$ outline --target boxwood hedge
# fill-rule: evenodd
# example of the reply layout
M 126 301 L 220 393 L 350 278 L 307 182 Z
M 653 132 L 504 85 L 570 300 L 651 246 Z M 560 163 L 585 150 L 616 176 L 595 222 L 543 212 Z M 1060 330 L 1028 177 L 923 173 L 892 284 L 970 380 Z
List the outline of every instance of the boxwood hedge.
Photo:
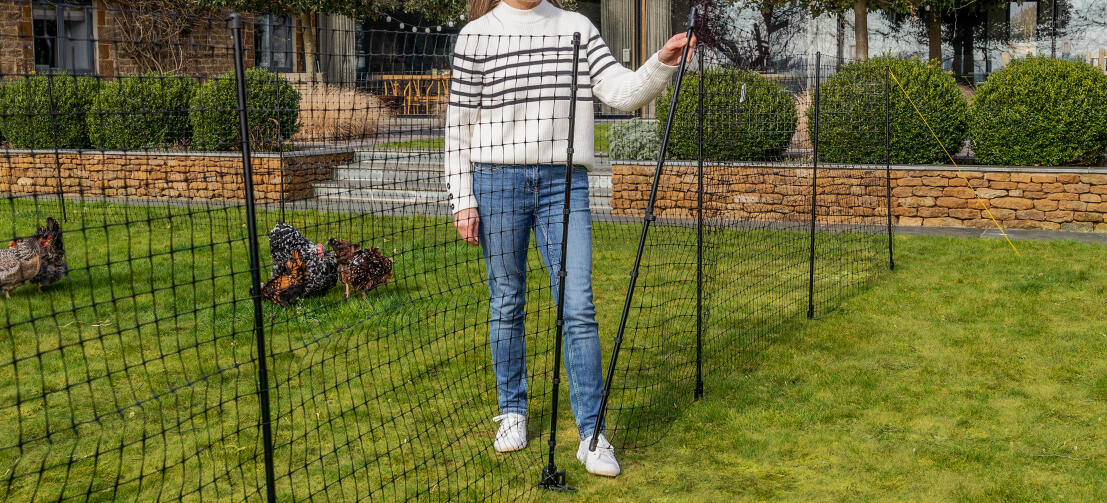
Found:
M 890 78 L 890 159 L 893 164 L 934 164 L 948 162 L 943 145 L 954 155 L 960 150 L 968 132 L 968 104 L 954 78 L 942 70 L 936 62 L 925 63 L 915 59 L 900 59 L 889 57 L 878 57 L 844 65 L 820 86 L 819 155 L 822 161 L 850 163 L 882 163 L 886 158 L 885 125 L 885 94 L 886 68 L 894 74 L 894 79 Z M 814 138 L 814 107 L 807 109 L 809 137 Z M 918 113 L 904 94 L 904 90 L 918 108 Z M 919 116 L 919 111 L 927 119 L 930 129 Z M 935 140 L 931 127 L 942 143 Z M 903 86 L 902 91 L 896 81 Z
M 191 132 L 188 115 L 190 101 L 195 93 L 197 85 L 193 79 L 175 74 L 149 73 L 137 76 L 121 77 L 104 83 L 100 91 L 92 102 L 87 118 L 89 135 L 92 146 L 96 148 L 124 150 L 155 147 L 165 148 L 188 139 Z
M 89 77 L 60 74 L 39 74 L 4 83 L 4 92 L 0 94 L 0 112 L 5 116 L 0 125 L 5 139 L 15 148 L 37 149 L 58 148 L 68 149 L 89 147 L 89 141 L 85 115 L 99 87 L 99 81 Z
M 705 71 L 704 76 L 704 156 L 708 159 L 721 161 L 738 160 L 767 160 L 780 156 L 787 148 L 795 131 L 798 118 L 792 94 L 781 85 L 750 70 L 725 68 Z M 670 157 L 681 159 L 696 159 L 698 155 L 697 135 L 698 75 L 688 75 L 683 82 L 677 104 L 668 149 Z M 671 86 L 658 100 L 657 113 L 660 129 L 664 127 L 673 90 Z
M 281 143 L 297 133 L 300 97 L 294 87 L 277 74 L 261 68 L 255 68 L 246 71 L 247 100 L 249 104 L 248 123 L 251 147 L 260 150 L 273 150 L 281 148 Z M 191 102 L 189 115 L 192 128 L 192 148 L 196 150 L 209 151 L 237 149 L 241 145 L 237 107 L 236 76 L 231 72 L 211 79 L 201 84 Z
M 1031 57 L 1014 61 L 1003 69 L 993 74 L 979 88 L 971 104 L 971 124 L 970 135 L 976 160 L 985 164 L 1014 165 L 1047 165 L 1094 164 L 1099 162 L 1107 145 L 1107 75 L 1089 64 L 1044 57 Z

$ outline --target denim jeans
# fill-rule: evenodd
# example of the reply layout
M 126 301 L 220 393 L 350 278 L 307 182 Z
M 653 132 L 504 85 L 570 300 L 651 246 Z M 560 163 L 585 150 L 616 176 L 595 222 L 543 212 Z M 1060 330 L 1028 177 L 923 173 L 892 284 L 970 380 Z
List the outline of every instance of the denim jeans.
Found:
M 501 413 L 527 414 L 527 377 L 525 339 L 526 266 L 531 230 L 535 232 L 537 247 L 549 274 L 553 297 L 557 298 L 562 241 L 565 165 L 495 165 L 476 163 L 474 167 L 474 187 L 479 213 L 479 239 L 486 265 L 490 298 L 490 345 Z M 569 384 L 570 402 L 582 440 L 591 435 L 596 424 L 603 386 L 601 355 L 591 281 L 592 251 L 587 172 L 581 167 L 573 170 L 566 267 L 563 337 L 563 357 Z

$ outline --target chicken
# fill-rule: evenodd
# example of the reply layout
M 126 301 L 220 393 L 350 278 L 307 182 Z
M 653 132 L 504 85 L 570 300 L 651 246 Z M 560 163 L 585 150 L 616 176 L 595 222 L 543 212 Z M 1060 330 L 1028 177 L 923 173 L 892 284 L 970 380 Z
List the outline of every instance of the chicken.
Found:
M 361 249 L 358 244 L 352 244 L 345 240 L 332 238 L 328 240 L 328 245 L 336 252 L 340 280 L 346 286 L 345 297 L 349 299 L 351 286 L 357 291 L 362 292 L 363 298 L 369 290 L 386 283 L 391 277 L 392 260 L 384 256 L 377 247 L 370 250 Z
M 42 250 L 41 261 L 39 272 L 30 281 L 38 285 L 38 291 L 42 293 L 42 288 L 62 280 L 66 277 L 69 271 L 67 262 L 65 258 L 65 251 L 62 239 L 62 232 L 60 226 L 56 220 L 48 217 L 45 227 L 40 227 L 33 237 L 38 239 Z
M 273 264 L 272 276 L 275 278 L 289 273 L 286 265 L 290 259 L 292 251 L 298 250 L 305 261 L 306 273 L 304 280 L 304 296 L 321 295 L 334 286 L 338 282 L 337 263 L 335 253 L 325 249 L 322 243 L 313 243 L 292 227 L 282 222 L 277 224 L 268 232 L 271 255 Z
M 0 286 L 6 298 L 10 297 L 10 291 L 18 288 L 38 274 L 41 262 L 42 248 L 38 239 L 30 238 L 17 238 L 11 242 L 15 247 L 7 249 L 0 250 Z
M 289 259 L 283 266 L 287 273 L 276 276 L 264 285 L 261 291 L 263 297 L 281 306 L 286 307 L 295 303 L 305 292 L 306 263 L 302 257 L 299 250 L 293 250 Z

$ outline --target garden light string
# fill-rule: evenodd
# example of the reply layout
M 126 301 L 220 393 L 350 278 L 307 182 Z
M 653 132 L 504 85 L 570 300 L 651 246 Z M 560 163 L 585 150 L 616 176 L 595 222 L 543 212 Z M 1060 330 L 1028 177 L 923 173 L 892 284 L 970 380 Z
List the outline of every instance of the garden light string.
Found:
M 976 192 L 962 172 L 959 166 L 944 144 L 935 133 L 924 116 L 904 88 L 894 73 L 889 68 L 889 74 L 895 82 L 932 135 L 938 143 L 955 168 L 958 175 L 965 181 L 967 186 L 974 192 L 974 196 L 992 221 L 1018 256 L 1021 256 L 1021 254 L 1002 226 L 994 216 L 985 200 L 977 195 Z

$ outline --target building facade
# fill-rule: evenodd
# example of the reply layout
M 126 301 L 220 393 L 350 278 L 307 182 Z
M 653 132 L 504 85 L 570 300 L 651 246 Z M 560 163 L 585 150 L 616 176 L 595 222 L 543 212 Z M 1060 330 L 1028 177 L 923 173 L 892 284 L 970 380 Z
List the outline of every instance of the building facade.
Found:
M 50 72 L 98 75 L 107 78 L 156 70 L 204 76 L 224 73 L 233 69 L 232 39 L 225 12 L 204 12 L 192 15 L 180 15 L 170 12 L 146 12 L 128 9 L 127 2 L 98 0 L 68 0 L 64 3 L 29 0 L 0 0 L 0 78 Z M 320 14 L 316 18 L 317 32 L 316 53 L 320 55 L 312 72 L 306 67 L 303 29 L 299 18 L 278 14 L 244 14 L 243 41 L 247 67 L 262 67 L 278 73 L 295 74 L 321 73 L 328 82 L 353 82 L 356 63 L 354 56 L 354 23 L 345 16 Z

